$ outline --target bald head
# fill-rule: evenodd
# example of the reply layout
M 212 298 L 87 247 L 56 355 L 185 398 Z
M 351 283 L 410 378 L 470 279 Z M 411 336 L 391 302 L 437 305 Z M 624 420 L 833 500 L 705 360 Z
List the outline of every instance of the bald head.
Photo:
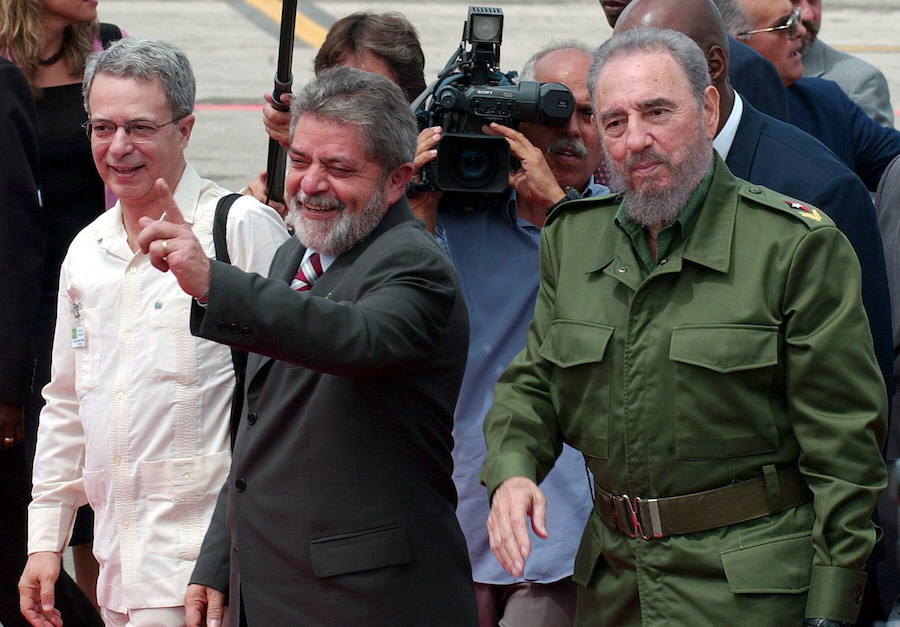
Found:
M 634 0 L 620 15 L 614 30 L 616 33 L 640 27 L 647 27 L 676 30 L 688 36 L 705 52 L 712 46 L 716 45 L 726 50 L 728 46 L 726 30 L 716 5 L 712 0 Z
M 615 34 L 642 27 L 674 30 L 682 33 L 695 42 L 706 58 L 712 83 L 720 94 L 720 127 L 725 123 L 733 105 L 733 92 L 728 81 L 728 34 L 716 4 L 713 0 L 634 0 L 621 12 L 614 29 Z

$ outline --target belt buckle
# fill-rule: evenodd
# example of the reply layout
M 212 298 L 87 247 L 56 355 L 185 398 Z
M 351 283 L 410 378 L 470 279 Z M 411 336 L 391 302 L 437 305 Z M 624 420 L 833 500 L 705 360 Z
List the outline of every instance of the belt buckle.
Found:
M 664 537 L 660 523 L 658 499 L 642 499 L 639 497 L 630 497 L 626 494 L 622 494 L 621 498 L 625 504 L 628 512 L 631 529 L 624 534 L 630 538 L 640 538 L 646 541 L 656 538 Z M 641 521 L 640 507 L 641 503 L 646 503 L 650 513 L 650 530 L 652 535 L 648 536 L 644 531 L 644 526 Z

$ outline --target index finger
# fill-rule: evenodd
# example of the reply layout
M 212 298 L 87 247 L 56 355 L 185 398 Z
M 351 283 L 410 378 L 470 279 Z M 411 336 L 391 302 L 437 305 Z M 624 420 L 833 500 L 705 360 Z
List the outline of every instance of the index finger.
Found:
M 181 212 L 176 203 L 171 189 L 164 179 L 158 178 L 154 184 L 154 190 L 156 198 L 156 206 L 162 208 L 160 220 L 164 220 L 176 224 L 183 224 L 186 222 Z

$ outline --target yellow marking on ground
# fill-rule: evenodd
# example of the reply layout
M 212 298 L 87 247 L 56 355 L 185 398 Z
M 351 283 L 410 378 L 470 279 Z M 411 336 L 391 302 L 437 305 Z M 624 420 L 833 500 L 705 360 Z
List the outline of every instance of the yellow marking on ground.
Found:
M 878 44 L 859 44 L 857 45 L 844 45 L 834 46 L 839 50 L 850 53 L 855 52 L 900 52 L 900 45 Z
M 304 15 L 298 11 L 296 18 L 295 31 L 295 37 L 299 39 L 308 45 L 316 49 L 320 47 L 324 41 L 327 30 L 317 23 Z M 282 5 L 278 0 L 244 0 L 245 3 L 255 8 L 274 21 L 276 25 L 281 24 Z

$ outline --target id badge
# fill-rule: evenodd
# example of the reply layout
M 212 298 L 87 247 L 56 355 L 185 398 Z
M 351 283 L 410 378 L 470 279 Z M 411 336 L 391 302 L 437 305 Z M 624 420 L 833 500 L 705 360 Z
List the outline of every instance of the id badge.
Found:
M 72 304 L 72 312 L 74 321 L 71 331 L 71 346 L 74 348 L 83 348 L 86 344 L 86 334 L 81 313 L 81 308 L 80 303 L 76 302 Z

